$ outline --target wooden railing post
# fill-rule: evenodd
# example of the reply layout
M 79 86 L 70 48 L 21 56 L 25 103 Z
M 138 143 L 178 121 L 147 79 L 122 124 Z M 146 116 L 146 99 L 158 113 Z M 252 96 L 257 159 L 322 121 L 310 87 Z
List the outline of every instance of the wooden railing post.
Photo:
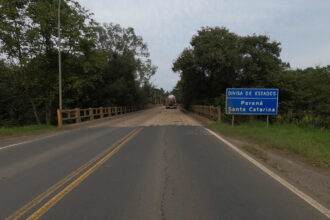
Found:
M 217 108 L 217 114 L 218 118 L 217 116 L 217 122 L 220 123 L 221 123 L 221 108 L 219 105 Z
M 118 115 L 118 111 L 117 107 L 113 107 L 115 108 L 115 115 Z
M 103 107 L 99 107 L 100 114 L 100 118 L 103 118 Z
M 112 116 L 111 115 L 111 107 L 108 107 L 108 117 Z
M 79 108 L 75 108 L 75 117 L 76 123 L 80 123 L 80 109 Z
M 90 120 L 93 120 L 94 118 L 93 108 L 89 108 L 89 112 Z
M 57 109 L 58 124 L 58 127 L 61 128 L 63 124 L 62 121 L 62 113 L 60 109 Z
M 83 118 L 85 119 L 87 115 L 87 110 L 84 109 L 83 112 Z

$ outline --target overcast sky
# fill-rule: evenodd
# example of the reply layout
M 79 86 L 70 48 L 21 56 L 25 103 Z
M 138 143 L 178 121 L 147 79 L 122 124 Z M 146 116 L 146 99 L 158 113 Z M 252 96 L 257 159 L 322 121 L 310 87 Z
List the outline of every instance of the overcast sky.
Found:
M 290 63 L 292 68 L 303 68 L 318 65 L 330 65 L 330 0 L 213 0 L 78 0 L 81 5 L 95 14 L 95 18 L 99 23 L 108 22 L 117 23 L 124 27 L 133 27 L 138 35 L 141 35 L 148 45 L 152 61 L 158 68 L 158 73 L 151 79 L 154 84 L 167 90 L 172 90 L 179 78 L 177 74 L 171 71 L 172 63 L 189 43 L 193 35 L 203 26 L 223 26 L 240 35 L 266 34 L 273 40 L 281 42 L 282 51 L 281 56 L 283 60 Z

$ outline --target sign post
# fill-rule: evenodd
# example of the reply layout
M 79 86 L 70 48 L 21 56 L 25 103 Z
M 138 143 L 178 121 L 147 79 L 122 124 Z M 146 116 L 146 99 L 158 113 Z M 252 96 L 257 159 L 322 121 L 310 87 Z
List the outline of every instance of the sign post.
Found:
M 279 89 L 268 89 L 262 88 L 258 89 L 252 88 L 254 89 L 246 88 L 226 88 L 226 114 L 232 115 L 232 127 L 234 124 L 234 115 L 267 115 L 267 129 L 269 125 L 269 115 L 277 115 L 278 111 L 278 99 Z

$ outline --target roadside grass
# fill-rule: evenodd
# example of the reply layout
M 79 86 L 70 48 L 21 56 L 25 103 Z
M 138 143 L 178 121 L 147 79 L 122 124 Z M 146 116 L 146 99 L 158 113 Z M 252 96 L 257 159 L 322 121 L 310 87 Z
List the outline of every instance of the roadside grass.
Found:
M 0 127 L 0 138 L 9 137 L 19 136 L 32 134 L 48 132 L 48 131 L 52 131 L 57 129 L 57 127 L 52 125 L 27 125 L 29 126 L 24 126 L 6 127 Z
M 267 130 L 265 122 L 255 120 L 238 125 L 232 126 L 226 123 L 222 123 L 220 124 L 216 123 L 208 125 L 208 128 L 215 131 L 219 131 L 222 134 L 237 138 L 254 142 L 262 146 L 280 149 L 281 150 L 285 150 L 292 153 L 304 156 L 311 161 L 314 166 L 330 166 L 330 131 L 325 129 L 320 129 L 309 127 L 300 127 L 293 124 L 273 123 Z

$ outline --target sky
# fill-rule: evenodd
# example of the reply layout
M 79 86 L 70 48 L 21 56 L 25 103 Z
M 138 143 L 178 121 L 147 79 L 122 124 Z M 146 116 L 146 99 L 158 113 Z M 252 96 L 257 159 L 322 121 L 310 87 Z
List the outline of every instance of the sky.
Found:
M 77 0 L 82 6 L 94 13 L 94 19 L 100 23 L 114 23 L 119 24 L 123 27 L 133 27 L 137 35 L 140 35 L 147 44 L 153 64 L 158 67 L 158 71 L 152 78 L 152 82 L 156 87 L 171 91 L 179 79 L 179 75 L 171 70 L 173 61 L 180 55 L 184 48 L 188 47 L 191 39 L 201 27 L 208 26 L 213 27 L 217 26 L 225 27 L 239 35 L 266 34 L 271 40 L 280 42 L 282 50 L 281 57 L 283 61 L 289 62 L 292 68 L 301 68 L 330 65 L 330 0 L 230 0 Z

